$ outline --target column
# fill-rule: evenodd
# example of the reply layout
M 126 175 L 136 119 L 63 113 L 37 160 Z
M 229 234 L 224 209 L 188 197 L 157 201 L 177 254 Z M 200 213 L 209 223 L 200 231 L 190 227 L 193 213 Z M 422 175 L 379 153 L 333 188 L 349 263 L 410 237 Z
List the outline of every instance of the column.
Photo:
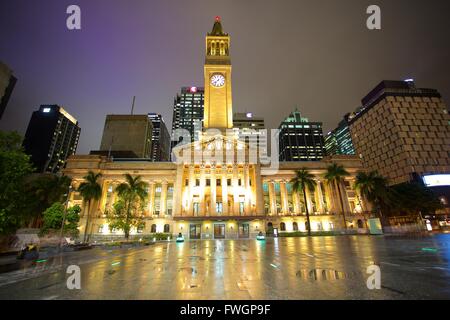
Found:
M 214 164 L 211 165 L 210 176 L 210 209 L 208 213 L 208 215 L 212 215 L 212 216 L 216 215 L 216 165 Z
M 189 164 L 189 171 L 188 176 L 189 174 L 188 180 L 187 201 L 188 201 L 186 210 L 187 212 L 188 217 L 189 216 L 193 215 L 193 205 L 194 191 L 194 187 L 196 182 L 195 175 L 195 167 L 192 163 L 190 166 Z
M 223 164 L 221 171 L 221 179 L 222 197 L 223 215 L 227 215 L 228 213 L 228 194 L 227 175 L 227 168 L 226 164 Z
M 348 214 L 351 212 L 348 197 L 346 188 L 344 183 L 343 181 L 340 185 L 341 194 L 342 204 L 343 202 L 343 207 L 345 211 L 346 214 Z
M 105 179 L 102 184 L 102 193 L 100 203 L 100 211 L 104 213 L 106 213 L 106 199 L 107 201 L 108 186 L 109 184 Z
M 318 210 L 321 214 L 325 213 L 325 205 L 323 197 L 322 189 L 320 180 L 317 180 L 316 183 L 316 193 L 317 197 L 316 201 L 318 206 Z
M 238 182 L 238 166 L 237 164 L 233 164 L 233 175 L 232 182 L 233 202 L 233 213 L 236 215 L 240 214 L 239 213 L 239 201 Z
M 155 190 L 155 184 L 152 180 L 150 183 L 149 181 L 149 201 L 148 208 L 149 216 L 152 216 L 154 213 L 154 208 Z
M 161 185 L 162 185 L 161 193 L 160 206 L 160 216 L 163 216 L 167 214 L 167 192 L 168 182 L 165 180 L 163 180 Z
M 301 206 L 300 202 L 300 198 L 301 196 L 297 191 L 293 190 L 293 198 L 294 212 L 297 214 L 302 214 Z
M 308 209 L 309 214 L 313 214 L 314 213 L 313 209 L 313 205 L 311 199 L 311 193 L 310 195 L 311 191 L 307 188 L 305 188 L 306 190 L 306 197 Z
M 244 176 L 245 202 L 245 215 L 250 215 L 251 213 L 251 193 L 252 195 L 249 179 L 250 179 L 249 172 L 249 166 L 248 164 L 244 164 Z
M 287 199 L 287 192 L 286 183 L 285 181 L 281 181 L 280 184 L 280 189 L 282 213 L 285 215 L 289 213 Z
M 182 203 L 183 199 L 183 194 L 184 178 L 183 180 L 184 172 L 184 165 L 180 164 L 178 165 L 177 166 L 176 175 L 174 189 L 174 206 L 173 210 L 174 212 L 174 216 L 180 215 L 181 217 L 182 213 L 184 204 Z
M 262 187 L 263 183 L 261 177 L 261 173 L 260 166 L 259 164 L 255 164 L 254 169 L 254 174 L 255 178 L 254 178 L 256 194 L 256 215 L 264 215 L 264 200 L 263 189 Z
M 273 181 L 269 181 L 268 183 L 269 189 L 269 196 L 270 208 L 270 212 L 272 215 L 276 215 L 277 214 L 276 207 L 276 201 L 275 196 L 274 183 Z
M 200 169 L 200 214 L 201 216 L 205 216 L 206 211 L 205 196 L 206 183 L 205 166 L 204 164 L 201 164 Z

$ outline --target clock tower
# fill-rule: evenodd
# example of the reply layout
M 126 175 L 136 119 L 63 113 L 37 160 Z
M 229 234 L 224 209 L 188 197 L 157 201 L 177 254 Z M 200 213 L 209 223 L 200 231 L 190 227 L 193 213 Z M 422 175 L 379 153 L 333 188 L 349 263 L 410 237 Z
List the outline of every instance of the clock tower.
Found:
M 233 127 L 231 75 L 231 63 L 229 54 L 230 40 L 229 35 L 223 32 L 220 17 L 216 17 L 212 31 L 206 35 L 206 55 L 204 69 L 204 86 L 205 90 L 204 97 L 204 129 L 211 128 L 225 129 Z

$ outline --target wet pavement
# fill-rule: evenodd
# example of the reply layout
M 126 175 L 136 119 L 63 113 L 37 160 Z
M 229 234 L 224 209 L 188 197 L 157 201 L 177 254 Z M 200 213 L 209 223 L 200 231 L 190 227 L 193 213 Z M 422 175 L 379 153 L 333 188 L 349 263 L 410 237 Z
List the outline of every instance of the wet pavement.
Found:
M 148 247 L 112 250 L 98 248 L 91 250 L 72 253 L 43 261 L 16 271 L 0 274 L 0 299 L 227 299 L 450 299 L 450 233 L 419 238 L 352 236 L 268 239 L 264 241 L 248 240 L 203 240 L 180 243 L 159 243 Z M 81 289 L 68 290 L 66 280 L 70 275 L 65 272 L 72 263 L 81 267 Z M 381 268 L 381 289 L 369 290 L 366 284 L 367 278 L 371 275 L 366 273 L 367 267 L 374 264 Z

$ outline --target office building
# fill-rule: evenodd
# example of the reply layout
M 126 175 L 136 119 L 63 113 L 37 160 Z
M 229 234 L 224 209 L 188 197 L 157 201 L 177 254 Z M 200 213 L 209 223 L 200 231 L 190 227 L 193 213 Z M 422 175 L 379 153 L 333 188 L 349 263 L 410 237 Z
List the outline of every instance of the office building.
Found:
M 324 141 L 324 146 L 326 155 L 354 155 L 355 153 L 348 124 L 348 119 L 349 113 L 344 118 L 338 125 L 338 127 L 331 131 L 325 136 Z
M 148 115 L 107 115 L 105 122 L 100 148 L 100 151 L 112 151 L 133 152 L 138 158 L 151 159 L 152 149 L 152 135 L 153 129 L 152 122 Z
M 149 113 L 148 116 L 152 123 L 153 130 L 152 133 L 152 142 L 151 157 L 152 161 L 161 162 L 170 160 L 170 135 L 166 126 L 165 122 L 160 114 L 153 113 Z
M 80 128 L 76 119 L 60 106 L 56 105 L 41 105 L 38 111 L 33 112 L 32 116 L 27 129 L 23 143 L 24 148 L 26 153 L 30 155 L 33 164 L 38 172 L 47 172 L 56 173 L 63 168 L 68 157 L 75 154 L 80 136 Z
M 8 66 L 1 62 L 0 63 L 0 119 L 1 119 L 8 103 L 16 83 L 17 79 L 13 76 L 12 71 Z
M 282 122 L 279 127 L 279 161 L 318 161 L 322 159 L 324 155 L 324 142 L 321 122 L 311 122 L 306 118 L 302 117 L 299 111 L 295 110 L 286 118 Z
M 182 143 L 189 143 L 198 140 L 201 131 L 203 126 L 204 106 L 204 88 L 200 87 L 183 87 L 180 93 L 176 95 L 174 100 L 173 113 L 171 146 L 172 148 L 182 141 L 182 139 L 178 139 L 174 142 L 174 135 L 177 129 L 184 129 L 190 134 L 190 141 L 185 141 Z

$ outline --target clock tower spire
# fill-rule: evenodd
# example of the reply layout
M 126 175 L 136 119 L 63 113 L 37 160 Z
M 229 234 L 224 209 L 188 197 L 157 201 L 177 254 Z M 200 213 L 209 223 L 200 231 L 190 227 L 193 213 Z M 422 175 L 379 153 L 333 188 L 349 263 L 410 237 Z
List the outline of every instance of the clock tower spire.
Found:
M 225 129 L 233 127 L 231 75 L 231 62 L 229 53 L 230 41 L 229 35 L 223 32 L 223 30 L 220 17 L 216 17 L 212 31 L 206 35 L 206 46 L 204 72 L 205 89 L 204 100 L 204 128 L 212 128 Z

